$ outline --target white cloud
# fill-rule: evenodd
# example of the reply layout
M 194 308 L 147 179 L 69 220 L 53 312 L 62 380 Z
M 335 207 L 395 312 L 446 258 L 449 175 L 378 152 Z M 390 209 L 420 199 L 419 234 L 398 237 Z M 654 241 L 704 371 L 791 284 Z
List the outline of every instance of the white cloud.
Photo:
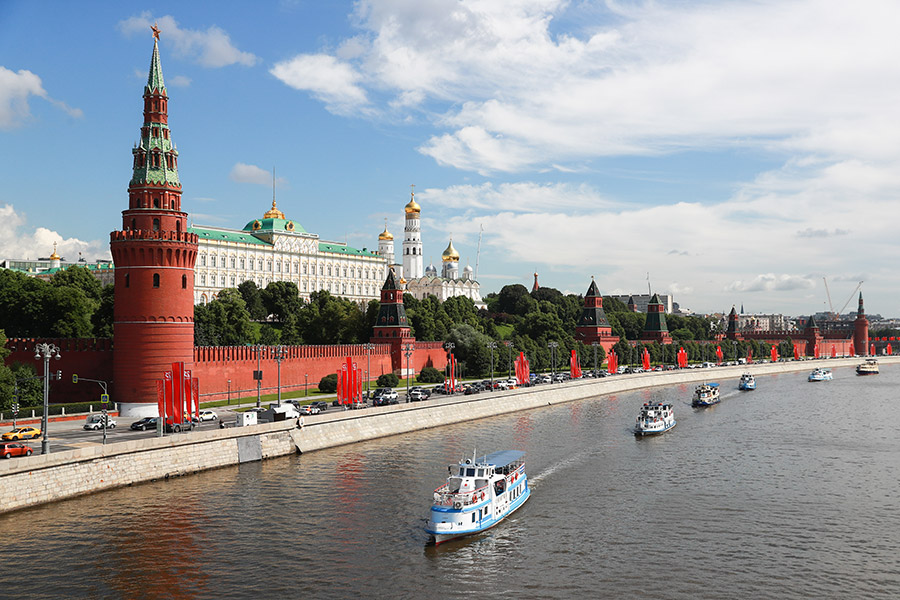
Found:
M 336 55 L 304 55 L 305 69 L 284 81 L 297 88 L 309 90 L 336 112 L 345 114 L 366 99 L 374 107 L 368 114 L 376 118 L 393 111 L 402 120 L 418 109 L 440 130 L 422 143 L 419 150 L 441 164 L 479 172 L 514 172 L 537 168 L 571 168 L 571 162 L 621 155 L 654 155 L 692 148 L 757 147 L 768 150 L 791 151 L 840 160 L 850 156 L 873 158 L 900 155 L 900 72 L 895 67 L 895 25 L 900 19 L 900 5 L 890 0 L 873 0 L 863 9 L 839 0 L 786 0 L 782 2 L 689 3 L 668 1 L 628 4 L 573 3 L 562 0 L 495 0 L 491 2 L 370 0 L 358 3 L 351 20 L 361 32 L 339 43 Z M 349 90 L 353 99 L 344 105 L 336 101 L 336 90 Z M 302 80 L 310 72 L 313 82 Z
M 287 85 L 296 89 L 309 91 L 326 105 L 328 110 L 337 114 L 352 115 L 358 112 L 366 113 L 365 107 L 368 103 L 366 92 L 359 84 L 360 78 L 359 74 L 352 65 L 325 54 L 301 54 L 289 60 L 275 64 L 270 70 L 271 74 Z
M 229 35 L 217 26 L 210 26 L 205 31 L 181 28 L 171 15 L 154 18 L 150 12 L 144 12 L 139 16 L 121 20 L 118 25 L 120 31 L 125 35 L 148 34 L 152 25 L 157 22 L 161 33 L 160 39 L 162 44 L 171 44 L 176 54 L 186 58 L 204 67 L 217 68 L 237 64 L 252 66 L 261 60 L 251 53 L 238 50 L 232 43 Z
M 84 115 L 80 109 L 70 107 L 63 102 L 50 97 L 45 90 L 40 77 L 28 70 L 11 71 L 0 65 L 0 129 L 11 129 L 22 125 L 30 118 L 30 111 L 28 100 L 30 96 L 36 96 L 48 101 L 74 118 L 80 118 Z
M 497 185 L 488 182 L 480 185 L 464 185 L 452 186 L 446 189 L 426 189 L 417 195 L 421 202 L 456 209 L 471 209 L 497 211 L 530 212 L 552 210 L 590 209 L 611 208 L 613 203 L 589 186 L 560 183 L 542 184 L 530 182 L 504 183 Z
M 57 253 L 69 262 L 83 258 L 89 262 L 99 259 L 111 259 L 108 239 L 102 240 L 85 241 L 75 238 L 66 238 L 58 232 L 42 227 L 31 230 L 26 229 L 26 217 L 15 210 L 13 205 L 0 205 L 0 256 L 7 258 L 33 259 L 49 256 L 53 250 L 53 243 L 57 242 Z
M 816 287 L 815 282 L 808 276 L 802 276 L 786 274 L 776 275 L 772 273 L 767 273 L 758 275 L 751 280 L 747 281 L 734 281 L 727 285 L 725 289 L 730 292 L 760 292 L 783 291 L 792 291 L 808 289 L 812 289 Z
M 272 173 L 257 166 L 241 163 L 236 163 L 229 174 L 230 180 L 241 183 L 249 183 L 267 186 L 271 186 L 273 182 Z M 279 187 L 288 185 L 287 179 L 280 177 L 276 177 L 276 181 Z
M 191 82 L 190 78 L 182 75 L 178 75 L 168 79 L 168 84 L 177 87 L 186 87 L 190 86 Z

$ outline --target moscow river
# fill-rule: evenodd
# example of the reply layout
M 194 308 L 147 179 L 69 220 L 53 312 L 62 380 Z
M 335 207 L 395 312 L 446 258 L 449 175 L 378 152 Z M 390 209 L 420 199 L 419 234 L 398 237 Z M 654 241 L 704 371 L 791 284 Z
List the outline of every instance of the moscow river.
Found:
M 722 404 L 706 409 L 690 408 L 691 386 L 676 386 L 601 397 L 473 422 L 121 489 L 0 516 L 0 537 L 3 541 L 0 595 L 11 598 L 556 598 L 585 600 L 589 598 L 896 598 L 900 596 L 900 415 L 897 405 L 900 367 L 882 365 L 881 376 L 857 377 L 850 368 L 836 369 L 834 382 L 806 383 L 806 372 L 759 377 L 756 392 L 737 392 L 737 379 L 721 380 Z M 434 489 L 443 483 L 449 465 L 464 457 L 504 449 L 524 449 L 533 493 L 527 504 L 509 519 L 482 535 L 431 548 L 423 529 Z M 678 427 L 660 437 L 637 439 L 630 431 L 642 402 L 673 401 Z

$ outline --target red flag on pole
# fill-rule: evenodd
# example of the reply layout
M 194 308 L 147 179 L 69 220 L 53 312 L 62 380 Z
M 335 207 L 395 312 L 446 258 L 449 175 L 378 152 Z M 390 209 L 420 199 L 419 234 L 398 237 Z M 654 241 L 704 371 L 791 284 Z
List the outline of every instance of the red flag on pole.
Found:
M 771 351 L 771 361 L 773 362 L 777 362 L 778 360 L 778 351 L 777 346 L 773 345 Z
M 835 358 L 836 356 L 836 349 L 835 345 L 832 345 L 831 348 L 831 358 Z
M 617 356 L 614 350 L 611 350 L 607 358 L 608 368 L 608 372 L 612 374 L 617 371 L 617 366 L 616 364 L 617 360 Z
M 748 364 L 752 363 L 752 349 L 748 347 L 747 358 L 747 362 Z
M 648 350 L 645 347 L 642 356 L 642 366 L 645 371 L 649 371 L 651 367 L 650 366 L 650 355 Z
M 869 354 L 871 355 L 875 355 L 875 345 L 873 344 L 871 344 Z
M 799 360 L 799 350 L 797 346 L 795 344 L 793 347 L 794 360 Z
M 887 355 L 891 355 L 892 353 L 892 347 L 890 343 L 886 345 L 886 353 Z

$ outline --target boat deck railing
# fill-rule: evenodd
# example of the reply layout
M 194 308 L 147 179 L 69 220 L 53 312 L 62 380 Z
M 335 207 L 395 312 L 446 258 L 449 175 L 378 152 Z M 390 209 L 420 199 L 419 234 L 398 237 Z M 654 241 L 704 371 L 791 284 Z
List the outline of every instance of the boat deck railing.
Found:
M 435 490 L 434 495 L 435 500 L 433 505 L 440 506 L 454 506 L 458 503 L 462 506 L 474 504 L 481 501 L 489 496 L 489 483 L 470 492 L 450 492 L 449 485 L 445 484 Z

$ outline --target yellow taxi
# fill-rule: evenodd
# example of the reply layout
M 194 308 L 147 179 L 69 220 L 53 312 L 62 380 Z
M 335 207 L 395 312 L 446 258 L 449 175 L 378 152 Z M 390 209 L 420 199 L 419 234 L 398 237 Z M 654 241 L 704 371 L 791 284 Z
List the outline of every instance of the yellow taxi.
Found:
M 31 427 L 20 427 L 8 432 L 4 433 L 0 437 L 4 440 L 11 440 L 34 439 L 41 436 L 41 431 L 39 428 Z

